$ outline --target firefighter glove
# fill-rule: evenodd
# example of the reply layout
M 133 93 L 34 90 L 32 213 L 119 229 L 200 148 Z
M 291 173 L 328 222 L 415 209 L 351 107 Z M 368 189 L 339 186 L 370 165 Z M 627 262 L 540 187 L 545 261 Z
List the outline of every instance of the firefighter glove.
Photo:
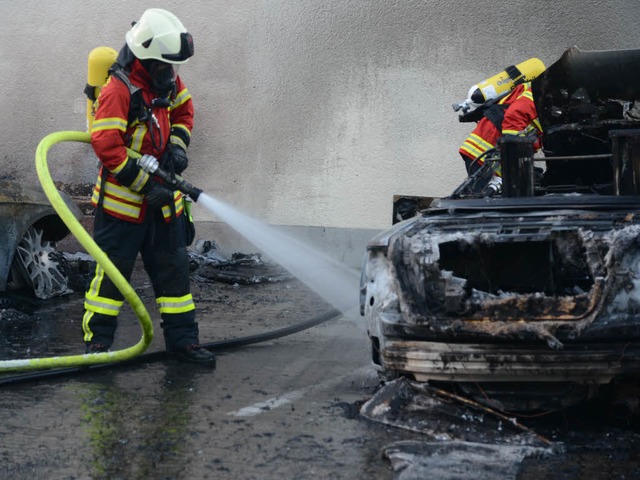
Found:
M 116 179 L 125 186 L 137 192 L 141 191 L 149 182 L 149 174 L 140 168 L 135 159 L 127 158 L 126 162 L 115 175 Z
M 145 195 L 148 205 L 153 208 L 160 208 L 165 205 L 169 204 L 173 202 L 174 196 L 172 190 L 169 189 L 163 186 L 156 181 L 150 180 L 147 185 L 145 189 Z
M 173 171 L 177 174 L 181 174 L 188 166 L 188 158 L 185 150 L 181 147 L 175 144 L 170 144 L 167 149 L 164 155 L 163 161 L 164 161 L 163 165 L 166 165 L 166 169 L 171 169 L 170 164 L 173 168 Z

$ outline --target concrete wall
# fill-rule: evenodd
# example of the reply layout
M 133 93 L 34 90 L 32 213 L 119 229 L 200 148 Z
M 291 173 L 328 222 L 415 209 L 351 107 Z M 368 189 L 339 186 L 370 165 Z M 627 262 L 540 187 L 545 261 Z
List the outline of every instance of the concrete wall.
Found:
M 164 7 L 176 13 L 194 36 L 196 55 L 180 71 L 194 97 L 198 117 L 190 152 L 191 166 L 184 176 L 207 192 L 268 223 L 310 231 L 366 233 L 390 226 L 393 194 L 446 196 L 465 175 L 457 150 L 471 126 L 459 123 L 450 105 L 463 99 L 469 87 L 510 65 L 536 55 L 548 65 L 574 44 L 584 49 L 639 48 L 640 3 L 635 0 L 549 0 L 477 3 L 436 0 L 299 0 L 79 1 L 0 0 L 0 79 L 3 89 L 0 125 L 2 176 L 37 182 L 33 159 L 37 143 L 54 130 L 85 130 L 85 101 L 82 92 L 86 79 L 86 58 L 92 48 L 106 44 L 119 50 L 132 20 L 149 7 Z M 55 147 L 49 158 L 55 180 L 79 185 L 95 180 L 96 161 L 87 145 L 73 144 Z M 205 211 L 196 211 L 198 222 L 215 220 Z

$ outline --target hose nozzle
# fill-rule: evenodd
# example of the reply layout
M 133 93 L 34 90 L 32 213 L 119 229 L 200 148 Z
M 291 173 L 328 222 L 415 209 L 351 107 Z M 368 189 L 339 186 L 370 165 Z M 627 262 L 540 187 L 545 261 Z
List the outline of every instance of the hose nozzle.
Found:
M 172 188 L 176 189 L 189 196 L 193 201 L 197 202 L 202 190 L 192 185 L 181 177 L 177 175 L 175 177 L 159 167 L 159 162 L 153 155 L 144 155 L 138 159 L 138 164 L 143 170 L 160 178 L 170 185 Z

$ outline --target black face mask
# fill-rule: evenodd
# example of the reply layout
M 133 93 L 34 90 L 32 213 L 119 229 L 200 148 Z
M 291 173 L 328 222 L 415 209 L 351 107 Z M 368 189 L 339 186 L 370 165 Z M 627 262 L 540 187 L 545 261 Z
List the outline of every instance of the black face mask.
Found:
M 167 97 L 171 94 L 175 87 L 175 83 L 176 73 L 172 65 L 167 63 L 154 60 L 144 60 L 141 62 L 150 75 L 151 79 L 151 90 L 158 95 L 162 97 Z

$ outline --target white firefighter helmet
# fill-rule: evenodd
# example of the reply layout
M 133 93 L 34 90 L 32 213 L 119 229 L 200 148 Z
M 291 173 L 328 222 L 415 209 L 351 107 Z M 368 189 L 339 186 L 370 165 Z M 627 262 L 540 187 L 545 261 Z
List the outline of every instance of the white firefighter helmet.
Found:
M 185 64 L 194 53 L 193 44 L 193 39 L 179 19 L 168 10 L 153 8 L 145 11 L 138 22 L 134 23 L 132 27 L 126 34 L 126 43 L 132 52 L 138 60 L 152 59 L 173 64 Z

